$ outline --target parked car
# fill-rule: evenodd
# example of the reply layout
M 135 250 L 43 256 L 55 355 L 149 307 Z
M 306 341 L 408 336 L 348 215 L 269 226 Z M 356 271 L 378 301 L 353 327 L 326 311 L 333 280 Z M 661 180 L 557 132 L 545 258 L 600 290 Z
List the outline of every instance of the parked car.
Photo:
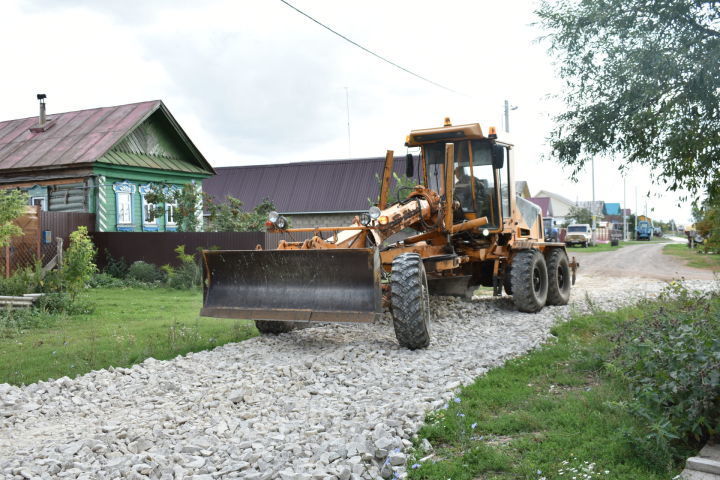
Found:
M 589 224 L 572 224 L 567 227 L 567 233 L 565 237 L 566 246 L 581 245 L 586 248 L 592 239 L 592 231 Z

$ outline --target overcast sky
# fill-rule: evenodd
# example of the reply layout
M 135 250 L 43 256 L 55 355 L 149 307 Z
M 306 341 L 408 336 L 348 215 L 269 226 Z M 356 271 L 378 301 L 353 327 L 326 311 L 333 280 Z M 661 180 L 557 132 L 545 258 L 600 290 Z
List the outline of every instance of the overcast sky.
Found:
M 562 110 L 562 104 L 552 98 L 563 90 L 544 44 L 537 42 L 542 33 L 533 26 L 535 0 L 477 0 L 440 2 L 428 0 L 376 1 L 288 0 L 302 10 L 380 55 L 459 93 L 449 92 L 416 78 L 373 57 L 308 20 L 278 0 L 213 0 L 195 1 L 163 0 L 3 0 L 0 10 L 0 42 L 4 46 L 0 94 L 0 120 L 37 115 L 36 93 L 46 92 L 49 114 L 161 98 L 211 164 L 221 166 L 383 156 L 387 148 L 404 155 L 404 137 L 413 129 L 440 126 L 446 115 L 456 124 L 479 122 L 486 132 L 489 125 L 501 127 L 504 98 L 519 108 L 511 112 L 510 133 L 499 136 L 516 144 L 516 179 L 528 181 L 532 195 L 545 188 L 575 200 L 592 200 L 592 186 L 589 166 L 576 183 L 550 158 L 545 140 L 552 127 L 552 114 Z M 636 196 L 639 211 L 660 219 L 684 222 L 690 218 L 690 205 L 678 206 L 679 197 L 651 184 L 648 170 L 636 168 L 629 171 L 626 190 L 627 205 L 635 212 Z M 623 179 L 615 162 L 598 158 L 595 164 L 595 199 L 623 203 Z

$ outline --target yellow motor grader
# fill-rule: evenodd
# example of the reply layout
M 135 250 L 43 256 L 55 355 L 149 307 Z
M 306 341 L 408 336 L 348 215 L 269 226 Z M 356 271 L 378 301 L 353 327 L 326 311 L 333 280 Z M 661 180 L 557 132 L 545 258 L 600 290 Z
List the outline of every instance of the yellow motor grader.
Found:
M 372 322 L 382 314 L 383 304 L 389 305 L 398 342 L 411 350 L 429 346 L 431 317 L 429 294 L 469 296 L 480 286 L 493 287 L 494 295 L 501 295 L 504 288 L 521 312 L 537 312 L 545 305 L 567 304 L 578 264 L 568 259 L 564 243 L 546 242 L 540 208 L 515 194 L 513 171 L 513 146 L 498 140 L 493 126 L 485 137 L 479 124 L 452 125 L 447 118 L 443 127 L 414 130 L 406 138 L 406 147 L 419 148 L 418 169 L 414 168 L 414 155 L 408 154 L 406 172 L 418 185 L 401 191 L 396 202 L 390 202 L 388 195 L 394 157 L 392 151 L 387 152 L 378 204 L 344 227 L 288 228 L 287 219 L 275 212 L 270 212 L 267 231 L 284 233 L 313 232 L 313 237 L 303 241 L 281 240 L 276 250 L 204 250 L 204 301 L 201 316 L 253 319 L 261 333 L 283 333 L 309 322 Z M 389 244 L 388 239 L 402 231 L 411 235 Z

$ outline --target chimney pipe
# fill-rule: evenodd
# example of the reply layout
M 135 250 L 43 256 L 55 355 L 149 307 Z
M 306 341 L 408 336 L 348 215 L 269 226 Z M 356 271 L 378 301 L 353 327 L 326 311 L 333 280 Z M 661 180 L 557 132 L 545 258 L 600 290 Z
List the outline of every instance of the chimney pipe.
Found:
M 46 106 L 45 104 L 46 94 L 37 94 L 37 100 L 38 98 L 40 104 L 39 125 L 40 127 L 44 127 L 46 123 Z

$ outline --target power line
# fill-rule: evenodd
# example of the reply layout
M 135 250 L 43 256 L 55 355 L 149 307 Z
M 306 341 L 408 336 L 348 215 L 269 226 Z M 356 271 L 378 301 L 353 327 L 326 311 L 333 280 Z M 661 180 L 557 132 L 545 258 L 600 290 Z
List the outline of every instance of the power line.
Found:
M 412 71 L 376 53 L 361 45 L 326 25 L 291 4 L 285 0 L 279 0 L 283 3 L 297 12 L 324 28 L 348 42 L 377 58 L 413 76 L 440 88 L 459 95 L 468 96 L 462 93 L 431 80 Z

